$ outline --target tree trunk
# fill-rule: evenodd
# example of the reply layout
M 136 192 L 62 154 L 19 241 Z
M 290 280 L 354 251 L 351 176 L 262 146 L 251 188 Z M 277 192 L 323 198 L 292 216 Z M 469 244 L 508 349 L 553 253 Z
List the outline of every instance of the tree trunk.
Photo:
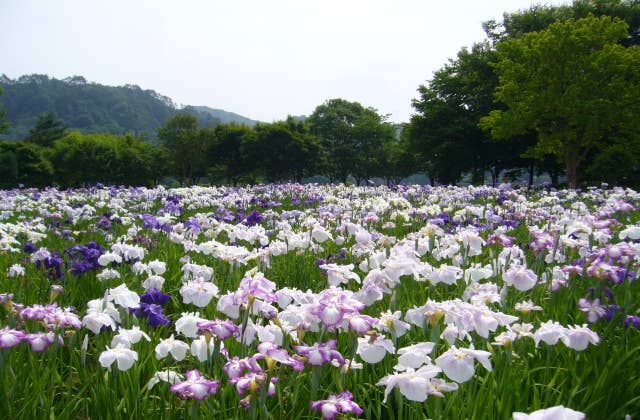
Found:
M 529 174 L 528 185 L 531 187 L 533 185 L 534 181 L 534 174 L 535 166 L 533 162 L 532 162 L 529 167 Z
M 564 163 L 565 163 L 567 179 L 569 188 L 573 189 L 577 188 L 578 184 L 578 179 L 579 159 L 578 154 L 566 147 L 564 155 Z

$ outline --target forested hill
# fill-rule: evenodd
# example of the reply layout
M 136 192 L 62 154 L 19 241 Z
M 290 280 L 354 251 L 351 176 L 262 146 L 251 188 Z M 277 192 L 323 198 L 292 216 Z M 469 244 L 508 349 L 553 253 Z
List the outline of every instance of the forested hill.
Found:
M 15 140 L 26 137 L 40 115 L 52 112 L 71 130 L 78 130 L 85 133 L 101 133 L 106 132 L 114 134 L 132 133 L 150 139 L 156 138 L 158 128 L 164 125 L 167 119 L 179 112 L 186 112 L 196 116 L 201 126 L 214 126 L 221 122 L 233 121 L 253 125 L 253 121 L 239 115 L 205 107 L 195 107 L 189 106 L 179 109 L 171 99 L 152 90 L 145 90 L 136 85 L 128 85 L 115 87 L 89 82 L 82 76 L 74 76 L 60 80 L 43 75 L 34 74 L 11 79 L 3 75 L 0 80 L 3 92 L 0 98 L 0 103 L 7 111 L 6 119 L 11 123 L 10 129 L 3 133 L 3 137 Z M 222 115 L 217 118 L 216 113 Z
M 199 112 L 208 114 L 214 118 L 218 119 L 222 123 L 233 123 L 244 124 L 253 127 L 258 121 L 250 119 L 241 115 L 235 113 L 222 110 L 218 109 L 214 109 L 206 106 L 191 106 L 189 107 Z

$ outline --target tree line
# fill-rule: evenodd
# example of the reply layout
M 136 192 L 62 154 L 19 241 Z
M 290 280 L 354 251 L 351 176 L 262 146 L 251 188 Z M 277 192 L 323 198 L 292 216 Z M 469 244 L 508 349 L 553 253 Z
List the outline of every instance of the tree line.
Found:
M 51 113 L 40 116 L 27 137 L 18 142 L 0 141 L 0 187 L 53 185 L 77 186 L 101 183 L 124 185 L 153 185 L 168 178 L 187 186 L 203 182 L 233 184 L 266 182 L 301 181 L 314 175 L 324 175 L 331 181 L 346 182 L 351 175 L 359 184 L 374 176 L 383 176 L 391 183 L 411 173 L 412 167 L 405 164 L 410 160 L 396 135 L 396 128 L 373 109 L 342 99 L 332 99 L 317 107 L 316 111 L 305 121 L 292 117 L 272 123 L 260 123 L 253 126 L 231 123 L 217 125 L 213 128 L 199 125 L 197 117 L 191 114 L 181 113 L 169 118 L 157 132 L 157 144 L 129 134 L 84 134 L 77 131 L 68 131 L 61 120 Z
M 60 124 L 53 115 L 42 115 L 22 142 L 0 144 L 1 181 L 37 184 L 41 180 L 67 185 L 101 182 L 132 184 L 152 184 L 169 175 L 187 186 L 204 180 L 227 183 L 299 181 L 314 175 L 323 175 L 331 181 L 345 182 L 351 177 L 358 184 L 377 176 L 393 183 L 416 172 L 427 173 L 432 183 L 455 184 L 465 177 L 476 184 L 526 176 L 531 184 L 536 176 L 544 173 L 557 185 L 563 176 L 570 187 L 604 182 L 635 187 L 640 187 L 640 58 L 640 2 L 625 0 L 578 0 L 563 6 L 539 6 L 504 16 L 502 22 L 484 22 L 486 40 L 464 49 L 435 73 L 428 83 L 418 87 L 418 97 L 412 101 L 415 111 L 409 122 L 396 127 L 374 109 L 343 99 L 331 99 L 322 104 L 305 120 L 293 118 L 252 127 L 234 124 L 219 124 L 214 127 L 201 126 L 196 115 L 178 114 L 170 117 L 157 132 L 157 143 L 148 143 L 132 135 L 66 133 L 54 128 Z M 84 162 L 92 170 L 80 172 L 78 162 Z

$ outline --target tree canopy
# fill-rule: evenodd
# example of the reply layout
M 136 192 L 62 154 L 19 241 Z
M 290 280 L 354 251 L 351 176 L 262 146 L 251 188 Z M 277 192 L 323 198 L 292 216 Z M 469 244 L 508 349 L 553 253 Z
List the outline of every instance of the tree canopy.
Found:
M 393 126 L 386 121 L 386 117 L 379 115 L 375 109 L 363 107 L 359 102 L 352 102 L 342 99 L 331 99 L 316 108 L 308 120 L 312 134 L 319 139 L 324 154 L 325 174 L 331 179 L 346 182 L 348 176 L 352 175 L 358 181 L 377 175 L 380 170 L 380 163 L 378 159 L 387 143 L 395 140 L 395 132 Z
M 490 130 L 495 138 L 504 138 L 534 130 L 539 137 L 534 149 L 541 153 L 554 153 L 561 157 L 565 165 L 570 186 L 577 187 L 580 177 L 580 167 L 594 147 L 606 138 L 609 131 L 619 127 L 636 133 L 640 128 L 640 122 L 637 117 L 640 107 L 640 49 L 636 47 L 623 47 L 617 42 L 627 35 L 627 23 L 607 16 L 599 17 L 590 16 L 582 19 L 554 23 L 543 31 L 529 33 L 520 38 L 514 38 L 501 42 L 497 49 L 498 59 L 494 65 L 500 81 L 494 97 L 506 106 L 506 110 L 493 110 L 482 121 L 482 126 Z
M 189 185 L 196 182 L 198 178 L 206 174 L 205 154 L 206 152 L 203 139 L 198 129 L 198 122 L 197 118 L 189 114 L 178 114 L 168 119 L 164 127 L 158 129 L 158 141 L 168 152 L 171 158 L 173 174 Z
M 39 116 L 34 127 L 30 130 L 29 135 L 24 141 L 46 147 L 51 147 L 56 140 L 65 136 L 66 132 L 66 127 L 62 121 L 58 119 L 54 113 L 50 112 L 46 114 Z
M 255 127 L 257 138 L 257 151 L 260 157 L 258 163 L 267 180 L 273 182 L 287 180 L 299 181 L 304 177 L 314 175 L 316 170 L 321 168 L 320 146 L 315 137 L 310 134 L 306 125 L 290 117 L 286 120 L 269 124 L 259 124 Z

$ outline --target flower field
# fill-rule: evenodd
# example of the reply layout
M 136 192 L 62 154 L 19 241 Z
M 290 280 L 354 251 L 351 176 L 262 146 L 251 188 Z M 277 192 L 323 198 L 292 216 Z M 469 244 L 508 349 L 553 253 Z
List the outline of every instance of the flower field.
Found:
M 159 188 L 20 189 L 0 191 L 0 411 L 7 418 L 293 418 L 450 419 L 569 418 L 636 418 L 640 413 L 640 223 L 640 194 L 630 189 L 601 187 L 580 191 L 499 187 L 356 187 L 285 184 L 238 188 L 219 187 Z

